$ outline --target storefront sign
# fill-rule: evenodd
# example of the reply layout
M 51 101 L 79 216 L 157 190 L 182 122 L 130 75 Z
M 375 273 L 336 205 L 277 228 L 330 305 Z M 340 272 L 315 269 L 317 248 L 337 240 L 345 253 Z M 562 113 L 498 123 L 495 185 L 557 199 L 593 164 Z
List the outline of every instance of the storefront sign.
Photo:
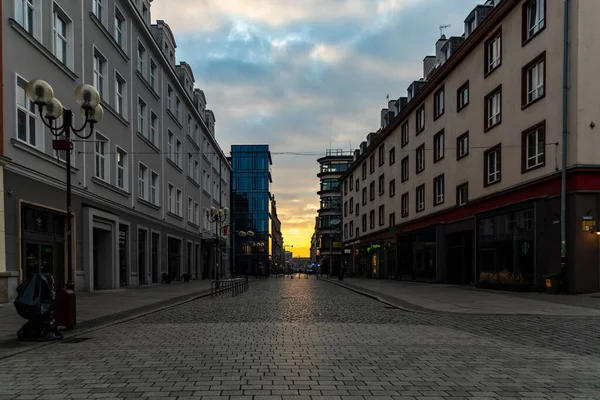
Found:
M 594 231 L 596 226 L 596 221 L 592 219 L 594 217 L 582 217 L 582 231 L 587 231 L 585 232 Z

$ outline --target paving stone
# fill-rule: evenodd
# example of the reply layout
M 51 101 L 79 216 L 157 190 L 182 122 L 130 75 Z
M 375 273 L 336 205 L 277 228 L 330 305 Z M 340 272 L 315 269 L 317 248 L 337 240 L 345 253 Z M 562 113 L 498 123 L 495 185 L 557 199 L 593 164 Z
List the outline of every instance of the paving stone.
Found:
M 224 296 L 192 302 L 88 334 L 90 340 L 76 344 L 53 344 L 0 361 L 0 400 L 30 396 L 34 399 L 81 398 L 240 400 L 314 400 L 497 399 L 545 399 L 600 398 L 600 388 L 597 378 L 600 374 L 600 319 L 589 317 L 532 317 L 521 315 L 472 315 L 407 313 L 325 282 L 314 280 L 271 280 L 253 283 L 249 291 L 236 297 Z

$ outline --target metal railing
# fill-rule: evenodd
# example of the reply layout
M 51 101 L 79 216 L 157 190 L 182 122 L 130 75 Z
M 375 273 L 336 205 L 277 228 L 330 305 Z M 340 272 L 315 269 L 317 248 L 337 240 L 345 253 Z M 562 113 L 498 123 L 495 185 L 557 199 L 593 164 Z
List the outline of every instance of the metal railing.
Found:
M 231 291 L 233 297 L 237 296 L 237 295 L 247 291 L 249 286 L 247 277 L 243 278 L 237 278 L 214 281 L 211 284 L 211 295 L 214 297 L 225 293 Z

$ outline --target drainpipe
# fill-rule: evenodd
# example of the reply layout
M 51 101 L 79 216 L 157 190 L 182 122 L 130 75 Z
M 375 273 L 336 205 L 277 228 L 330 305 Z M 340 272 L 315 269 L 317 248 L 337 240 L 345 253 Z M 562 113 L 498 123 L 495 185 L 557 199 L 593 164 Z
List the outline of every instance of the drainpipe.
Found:
M 566 247 L 567 237 L 566 216 L 567 176 L 568 120 L 568 70 L 569 58 L 568 54 L 569 48 L 568 36 L 569 28 L 569 0 L 564 0 L 564 32 L 563 55 L 563 94 L 562 115 L 562 160 L 561 183 L 561 273 L 563 280 L 563 292 L 567 292 L 568 283 L 567 274 L 567 256 Z

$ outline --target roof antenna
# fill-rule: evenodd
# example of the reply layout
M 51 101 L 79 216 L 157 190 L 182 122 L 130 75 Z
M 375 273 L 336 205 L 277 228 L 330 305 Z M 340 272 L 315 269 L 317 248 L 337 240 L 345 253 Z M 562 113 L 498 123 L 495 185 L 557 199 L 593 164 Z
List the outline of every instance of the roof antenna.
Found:
M 444 38 L 445 38 L 444 31 L 446 29 L 452 26 L 450 25 L 452 24 L 447 24 L 445 25 L 441 25 L 439 26 L 440 32 L 441 37 Z

